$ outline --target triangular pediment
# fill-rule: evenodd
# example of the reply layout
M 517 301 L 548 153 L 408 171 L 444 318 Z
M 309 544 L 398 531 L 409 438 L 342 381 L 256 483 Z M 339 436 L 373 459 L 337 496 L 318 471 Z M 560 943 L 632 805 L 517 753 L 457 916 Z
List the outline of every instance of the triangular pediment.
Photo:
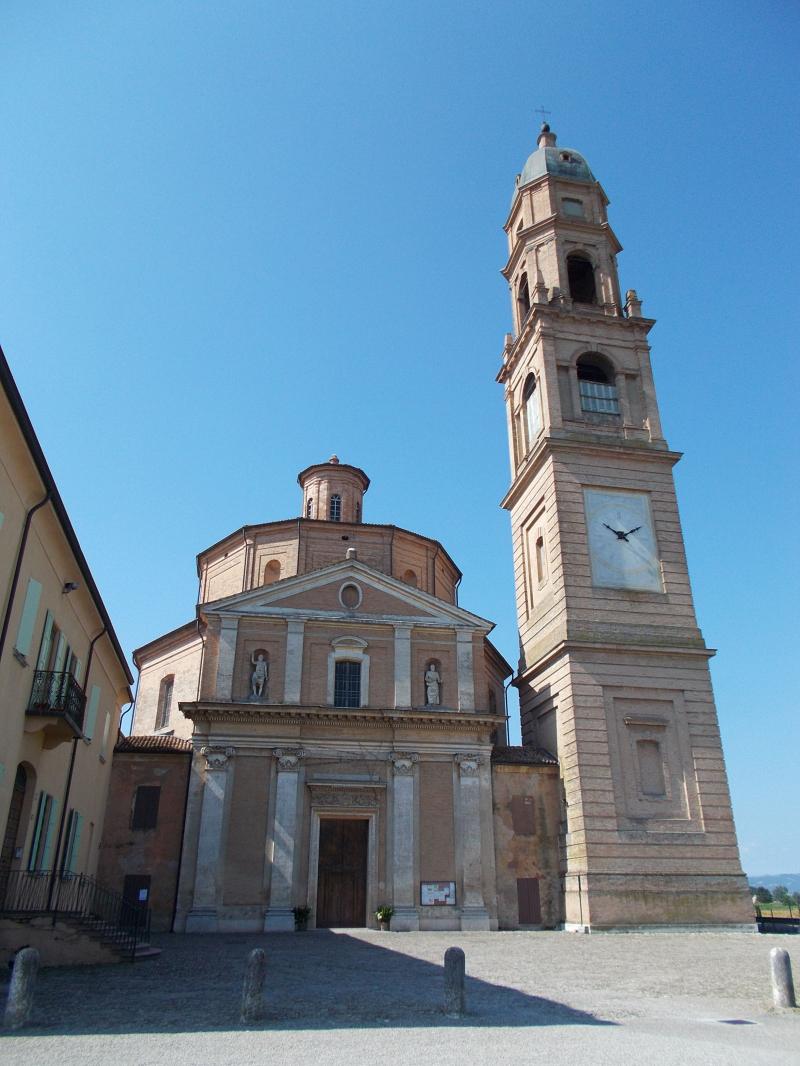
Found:
M 354 620 L 391 623 L 403 622 L 411 624 L 478 629 L 488 633 L 493 627 L 493 623 L 461 608 L 438 599 L 357 560 L 348 559 L 331 566 L 201 605 L 201 611 L 206 614 L 321 619 Z

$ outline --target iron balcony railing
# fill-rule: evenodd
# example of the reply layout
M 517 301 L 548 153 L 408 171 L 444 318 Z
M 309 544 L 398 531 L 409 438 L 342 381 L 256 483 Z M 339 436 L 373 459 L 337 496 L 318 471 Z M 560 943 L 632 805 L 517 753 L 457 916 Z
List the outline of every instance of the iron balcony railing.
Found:
M 83 690 L 71 673 L 62 671 L 52 671 L 36 670 L 27 713 L 35 715 L 54 715 L 66 718 L 78 734 L 82 733 L 86 700 Z
M 127 901 L 119 894 L 109 890 L 87 875 L 42 871 L 6 870 L 0 870 L 0 916 L 28 917 L 43 916 L 52 917 L 53 923 L 60 919 L 76 920 L 87 933 L 113 945 L 133 959 L 139 945 L 149 942 L 150 932 L 150 911 L 147 905 Z

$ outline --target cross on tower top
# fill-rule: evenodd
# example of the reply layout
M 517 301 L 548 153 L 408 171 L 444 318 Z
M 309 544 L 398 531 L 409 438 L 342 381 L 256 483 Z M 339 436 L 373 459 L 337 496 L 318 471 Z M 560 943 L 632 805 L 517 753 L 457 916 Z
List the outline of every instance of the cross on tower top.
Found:
M 534 110 L 537 114 L 541 114 L 542 118 L 543 125 L 547 125 L 547 119 L 551 112 L 545 109 L 544 106 L 542 106 Z

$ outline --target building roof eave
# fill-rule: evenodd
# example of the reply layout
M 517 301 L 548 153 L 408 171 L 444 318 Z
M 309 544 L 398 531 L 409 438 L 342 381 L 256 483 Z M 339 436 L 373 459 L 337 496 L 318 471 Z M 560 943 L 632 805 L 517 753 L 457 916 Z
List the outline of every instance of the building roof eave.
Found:
M 44 487 L 49 493 L 54 511 L 105 629 L 129 686 L 134 680 L 118 638 L 75 532 L 35 431 L 4 354 L 0 347 L 0 380 L 30 454 Z M 132 695 L 129 690 L 128 697 L 132 701 Z

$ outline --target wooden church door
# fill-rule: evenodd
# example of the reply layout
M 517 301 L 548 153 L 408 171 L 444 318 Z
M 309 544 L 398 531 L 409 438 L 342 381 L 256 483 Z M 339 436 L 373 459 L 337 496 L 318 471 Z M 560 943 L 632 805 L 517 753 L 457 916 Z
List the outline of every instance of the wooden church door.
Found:
M 316 924 L 317 928 L 362 927 L 366 926 L 366 892 L 368 837 L 368 819 L 331 819 L 325 818 L 320 821 L 318 883 Z

